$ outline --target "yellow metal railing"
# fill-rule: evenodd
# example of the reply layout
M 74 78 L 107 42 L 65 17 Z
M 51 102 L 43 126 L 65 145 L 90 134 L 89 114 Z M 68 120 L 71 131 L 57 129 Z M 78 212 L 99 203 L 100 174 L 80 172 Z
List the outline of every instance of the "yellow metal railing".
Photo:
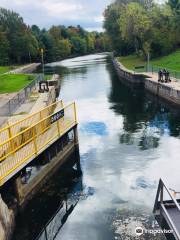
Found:
M 75 103 L 72 103 L 62 108 L 61 103 L 58 107 L 57 104 L 55 111 L 48 116 L 33 124 L 29 127 L 14 135 L 0 144 L 0 186 L 4 184 L 9 178 L 15 174 L 31 161 L 40 153 L 51 143 L 55 141 L 65 133 L 72 127 L 76 125 L 77 123 L 76 108 Z M 12 128 L 12 126 L 9 127 Z
M 61 107 L 61 108 L 63 107 L 63 103 L 62 101 L 58 101 L 37 112 L 27 116 L 27 117 L 20 120 L 1 129 L 0 130 L 0 143 L 2 143 L 5 141 L 21 132 L 27 128 L 28 128 L 37 122 L 38 122 L 46 117 L 52 113 L 56 109 L 54 108 Z

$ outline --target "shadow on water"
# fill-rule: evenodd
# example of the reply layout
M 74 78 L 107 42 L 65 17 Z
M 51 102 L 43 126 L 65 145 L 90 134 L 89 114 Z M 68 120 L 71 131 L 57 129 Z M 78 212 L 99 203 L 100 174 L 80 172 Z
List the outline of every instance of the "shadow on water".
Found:
M 70 214 L 71 214 L 78 202 L 80 197 L 82 196 L 83 187 L 81 174 L 82 174 L 79 170 L 74 167 L 74 162 L 78 162 L 79 158 L 77 154 L 73 154 L 68 160 L 53 177 L 41 190 L 28 204 L 22 211 L 19 215 L 18 218 L 17 224 L 13 238 L 13 240 L 25 240 L 41 239 L 45 240 L 54 239 L 54 236 L 58 233 Z

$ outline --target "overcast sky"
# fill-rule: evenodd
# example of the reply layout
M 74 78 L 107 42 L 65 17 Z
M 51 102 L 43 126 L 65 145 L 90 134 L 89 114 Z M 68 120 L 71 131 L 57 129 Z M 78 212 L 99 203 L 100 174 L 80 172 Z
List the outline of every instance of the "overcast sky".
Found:
M 0 0 L 0 6 L 13 10 L 19 13 L 23 17 L 25 22 L 30 25 L 34 24 L 47 28 L 53 25 L 57 25 L 61 24 L 68 25 L 76 25 L 80 24 L 80 25 L 88 30 L 102 30 L 103 15 L 102 14 L 105 8 L 112 0 Z

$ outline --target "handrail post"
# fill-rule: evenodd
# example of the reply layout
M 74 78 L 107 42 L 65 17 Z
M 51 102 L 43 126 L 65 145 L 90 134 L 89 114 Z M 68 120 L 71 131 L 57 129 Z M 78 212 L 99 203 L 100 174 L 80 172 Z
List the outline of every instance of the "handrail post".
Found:
M 13 144 L 13 140 L 12 140 L 12 132 L 11 132 L 11 127 L 10 126 L 8 126 L 8 135 L 9 135 L 9 139 L 10 139 L 10 147 L 11 147 L 11 152 L 12 152 L 12 154 L 14 155 L 14 144 Z M 9 125 L 9 124 L 8 124 Z
M 42 110 L 40 111 L 40 115 L 41 125 L 40 123 L 41 128 L 41 132 L 42 134 L 45 128 L 44 127 L 44 123 L 42 114 Z
M 155 213 L 158 207 L 158 202 L 161 189 L 161 180 L 160 178 L 157 191 L 156 195 L 155 202 L 153 210 L 153 213 Z
M 36 139 L 35 127 L 33 127 L 33 140 L 35 152 L 36 156 L 38 152 L 38 151 Z
M 160 202 L 163 203 L 163 193 L 164 187 L 162 181 L 160 179 L 160 190 L 161 188 L 160 193 Z
M 58 135 L 60 138 L 61 134 L 60 129 L 59 119 L 57 122 Z
M 77 117 L 76 106 L 75 102 L 73 103 L 74 107 L 74 113 L 75 121 L 77 124 Z

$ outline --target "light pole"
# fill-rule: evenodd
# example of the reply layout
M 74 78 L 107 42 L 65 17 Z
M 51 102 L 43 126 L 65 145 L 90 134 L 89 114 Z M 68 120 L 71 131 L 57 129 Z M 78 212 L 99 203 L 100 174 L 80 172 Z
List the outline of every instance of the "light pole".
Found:
M 45 49 L 41 48 L 41 56 L 42 66 L 43 78 L 44 76 L 44 50 Z
M 29 61 L 31 64 L 31 54 L 29 50 Z
M 149 73 L 150 67 L 150 52 L 148 52 L 147 57 L 147 69 Z

